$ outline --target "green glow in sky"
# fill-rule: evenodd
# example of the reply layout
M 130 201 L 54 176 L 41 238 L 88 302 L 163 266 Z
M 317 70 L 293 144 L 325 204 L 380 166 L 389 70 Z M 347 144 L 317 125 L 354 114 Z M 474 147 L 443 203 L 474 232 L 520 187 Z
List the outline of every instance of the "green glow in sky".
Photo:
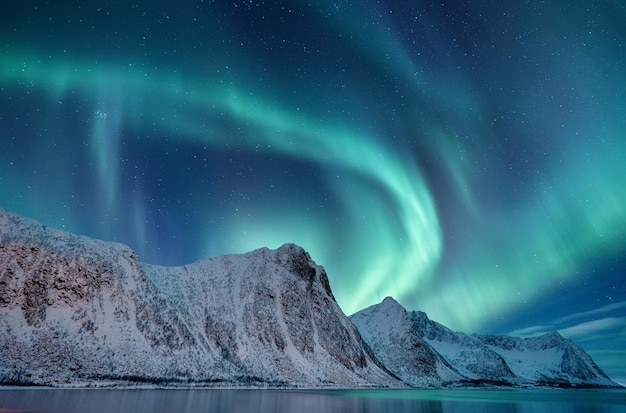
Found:
M 65 230 L 129 244 L 148 263 L 177 265 L 219 254 L 236 253 L 293 242 L 301 245 L 328 271 L 333 293 L 348 315 L 391 295 L 407 308 L 422 310 L 434 319 L 456 330 L 500 333 L 518 329 L 537 332 L 555 328 L 594 338 L 589 347 L 604 351 L 626 378 L 623 351 L 626 333 L 612 329 L 624 317 L 626 254 L 626 24 L 626 5 L 617 1 L 595 1 L 573 8 L 558 2 L 385 2 L 383 1 L 205 2 L 149 4 L 108 2 L 57 7 L 53 4 L 14 5 L 0 16 L 0 105 L 0 204 L 8 209 Z
M 349 242 L 345 247 L 345 255 L 359 258 L 336 268 L 335 294 L 345 312 L 351 313 L 388 295 L 398 296 L 408 289 L 416 288 L 431 276 L 441 255 L 441 235 L 436 213 L 429 191 L 415 163 L 409 158 L 392 150 L 375 137 L 342 125 L 322 124 L 306 116 L 257 97 L 253 98 L 233 86 L 225 88 L 163 76 L 118 68 L 102 70 L 78 61 L 59 63 L 55 61 L 17 58 L 5 60 L 2 65 L 2 81 L 9 83 L 24 83 L 48 91 L 51 100 L 62 101 L 65 94 L 74 93 L 96 100 L 89 145 L 98 171 L 98 179 L 106 206 L 115 202 L 119 169 L 118 151 L 120 130 L 124 121 L 144 129 L 156 124 L 160 129 L 192 141 L 199 141 L 216 146 L 231 145 L 251 148 L 262 144 L 265 149 L 335 168 L 336 174 L 327 178 L 345 205 L 347 217 L 351 218 Z M 266 211 L 261 208 L 254 224 L 244 217 L 231 220 L 229 234 L 218 250 L 211 253 L 243 252 L 262 246 L 277 247 L 286 241 L 300 243 L 321 263 L 326 262 L 327 246 L 334 235 L 325 228 L 328 222 L 302 222 L 301 212 L 293 211 L 291 203 L 282 201 L 282 210 L 278 215 L 273 208 Z M 206 122 L 201 125 L 189 114 L 204 113 L 228 117 L 254 133 L 255 139 L 237 138 Z M 382 193 L 372 193 L 368 188 L 373 183 Z M 176 107 L 184 107 L 188 113 L 177 111 Z M 141 104 L 141 113 L 136 109 Z

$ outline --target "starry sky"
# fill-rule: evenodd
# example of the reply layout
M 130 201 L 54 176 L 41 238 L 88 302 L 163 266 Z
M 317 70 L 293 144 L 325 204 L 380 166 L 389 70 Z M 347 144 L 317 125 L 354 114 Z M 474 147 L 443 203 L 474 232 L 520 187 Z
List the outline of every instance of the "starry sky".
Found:
M 407 308 L 426 311 L 431 318 L 459 331 L 529 336 L 555 330 L 582 345 L 611 377 L 626 384 L 626 21 L 626 4 L 619 0 L 539 1 L 260 1 L 83 1 L 49 2 L 27 0 L 3 4 L 0 16 L 0 206 L 57 228 L 130 245 L 146 263 L 177 266 L 211 256 L 297 242 L 326 268 L 336 299 L 348 315 L 391 295 Z

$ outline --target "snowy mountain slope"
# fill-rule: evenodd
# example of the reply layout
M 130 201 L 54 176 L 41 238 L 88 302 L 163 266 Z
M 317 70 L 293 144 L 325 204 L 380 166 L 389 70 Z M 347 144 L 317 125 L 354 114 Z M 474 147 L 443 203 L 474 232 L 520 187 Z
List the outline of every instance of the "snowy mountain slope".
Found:
M 217 257 L 180 267 L 162 267 L 142 264 L 128 247 L 54 230 L 0 208 L 0 384 L 19 383 L 78 386 L 123 383 L 183 384 L 327 386 L 350 387 L 377 386 L 404 387 L 404 382 L 414 387 L 436 387 L 475 380 L 517 384 L 616 386 L 581 348 L 556 333 L 533 338 L 468 335 L 451 330 L 431 320 L 422 312 L 408 312 L 391 298 L 351 316 L 352 323 L 335 303 L 325 271 L 302 248 L 288 243 L 277 250 L 261 249 L 246 254 Z
M 199 345 L 193 333 L 179 312 L 145 275 L 142 265 L 125 245 L 104 242 L 52 229 L 0 209 L 0 377 L 3 381 L 42 384 L 85 383 L 110 379 L 135 378 L 144 380 L 190 376 L 212 379 L 224 374 L 213 367 L 217 359 L 212 353 L 194 351 Z
M 332 295 L 325 272 L 299 247 L 287 245 L 275 251 L 264 249 L 241 255 L 220 257 L 181 267 L 165 268 L 141 264 L 129 247 L 65 233 L 0 209 L 0 382 L 80 386 L 121 380 L 162 384 L 183 383 L 281 384 L 313 386 L 401 386 L 372 355 L 355 328 L 340 310 Z
M 425 371 L 427 377 L 433 377 L 432 371 L 439 372 L 441 363 L 436 357 L 422 357 L 427 346 L 443 360 L 452 372 L 456 372 L 459 378 L 448 376 L 442 383 L 452 384 L 455 380 L 460 383 L 469 380 L 477 382 L 488 382 L 515 385 L 594 386 L 619 386 L 605 375 L 582 348 L 556 333 L 525 339 L 506 336 L 491 336 L 469 335 L 454 331 L 429 319 L 425 313 L 416 311 L 408 312 L 391 298 L 386 298 L 383 302 L 354 314 L 351 318 L 376 355 L 391 371 L 411 384 L 422 386 L 425 382 L 411 381 L 412 376 L 422 377 Z M 416 357 L 429 366 L 410 363 Z M 419 343 L 417 350 L 412 348 L 411 343 Z
M 428 343 L 465 377 L 472 380 L 482 380 L 515 384 L 521 384 L 522 380 L 515 376 L 501 355 L 491 349 L 484 343 L 472 336 L 459 332 L 455 332 L 440 324 L 430 320 L 424 312 L 414 311 L 409 314 L 421 338 Z
M 498 381 L 514 384 L 536 384 L 576 386 L 618 386 L 601 370 L 587 353 L 579 346 L 555 332 L 535 337 L 523 338 L 507 336 L 479 335 L 469 335 L 451 330 L 431 320 L 422 312 L 411 312 L 412 316 L 424 338 L 431 345 L 461 372 L 471 379 Z
M 423 340 L 406 310 L 391 297 L 387 297 L 381 304 L 367 308 L 350 317 L 351 321 L 356 325 L 364 339 L 383 363 L 400 378 L 407 383 L 414 387 L 440 387 L 448 383 L 461 381 L 465 378 L 452 367 L 427 343 Z
M 260 249 L 241 255 L 230 255 L 213 258 L 179 268 L 169 268 L 146 266 L 148 275 L 162 291 L 172 291 L 171 297 L 192 324 L 203 329 L 208 344 L 225 359 L 249 374 L 267 381 L 281 381 L 288 377 L 290 383 L 313 384 L 338 384 L 344 386 L 365 386 L 375 384 L 400 385 L 371 354 L 362 341 L 356 329 L 343 314 L 334 299 L 324 269 L 314 263 L 306 251 L 294 244 L 287 244 L 276 250 Z
M 552 384 L 616 386 L 581 347 L 556 332 L 546 334 L 535 337 L 523 338 L 504 336 L 476 335 L 476 338 L 503 357 L 515 375 L 534 382 L 543 382 Z

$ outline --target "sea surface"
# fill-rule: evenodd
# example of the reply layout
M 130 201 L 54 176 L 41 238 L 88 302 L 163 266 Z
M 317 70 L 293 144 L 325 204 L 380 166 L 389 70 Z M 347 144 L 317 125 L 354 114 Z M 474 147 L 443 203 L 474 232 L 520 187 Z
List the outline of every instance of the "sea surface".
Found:
M 314 413 L 337 412 L 388 412 L 401 413 L 410 412 L 469 413 L 475 412 L 568 413 L 622 413 L 626 412 L 626 390 L 537 389 L 501 390 L 470 389 L 466 390 L 338 390 L 222 390 L 212 389 L 174 390 L 134 389 L 130 390 L 108 389 L 21 389 L 5 388 L 0 390 L 0 412 L 71 413 L 75 412 L 104 413 L 122 413 L 165 412 L 188 413 L 235 412 L 275 413 L 280 412 Z

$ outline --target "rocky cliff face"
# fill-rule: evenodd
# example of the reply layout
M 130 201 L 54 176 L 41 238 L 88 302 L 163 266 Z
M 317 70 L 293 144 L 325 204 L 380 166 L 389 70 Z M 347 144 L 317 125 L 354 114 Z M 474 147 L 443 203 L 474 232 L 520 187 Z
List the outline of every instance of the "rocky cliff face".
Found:
M 422 312 L 408 312 L 391 298 L 387 298 L 381 303 L 356 313 L 351 318 L 378 358 L 384 362 L 390 370 L 408 383 L 420 385 L 436 385 L 438 380 L 444 385 L 451 385 L 488 382 L 494 384 L 519 385 L 581 386 L 619 386 L 605 375 L 582 348 L 556 333 L 524 339 L 515 337 L 470 335 L 453 331 L 442 325 L 431 320 Z M 419 343 L 419 351 L 412 349 L 410 343 Z M 419 383 L 424 376 L 430 377 L 430 382 Z M 416 355 L 433 353 L 439 355 L 425 357 Z M 442 359 L 447 369 L 442 371 Z
M 170 297 L 191 324 L 199 328 L 207 346 L 233 367 L 265 381 L 321 385 L 334 384 L 345 386 L 394 385 L 399 384 L 373 356 L 354 326 L 343 314 L 335 301 L 324 269 L 314 263 L 306 251 L 294 244 L 287 244 L 276 250 L 261 249 L 242 255 L 221 256 L 180 268 L 146 267 L 147 274 L 162 291 L 170 291 Z
M 89 385 L 123 381 L 165 384 L 257 384 L 317 386 L 395 386 L 400 384 L 372 355 L 357 331 L 336 304 L 323 268 L 315 264 L 304 250 L 294 245 L 286 245 L 275 251 L 264 249 L 241 255 L 218 257 L 182 267 L 168 268 L 145 265 L 124 245 L 99 241 L 58 231 L 0 209 L 0 381 L 4 383 L 23 383 L 57 385 Z

